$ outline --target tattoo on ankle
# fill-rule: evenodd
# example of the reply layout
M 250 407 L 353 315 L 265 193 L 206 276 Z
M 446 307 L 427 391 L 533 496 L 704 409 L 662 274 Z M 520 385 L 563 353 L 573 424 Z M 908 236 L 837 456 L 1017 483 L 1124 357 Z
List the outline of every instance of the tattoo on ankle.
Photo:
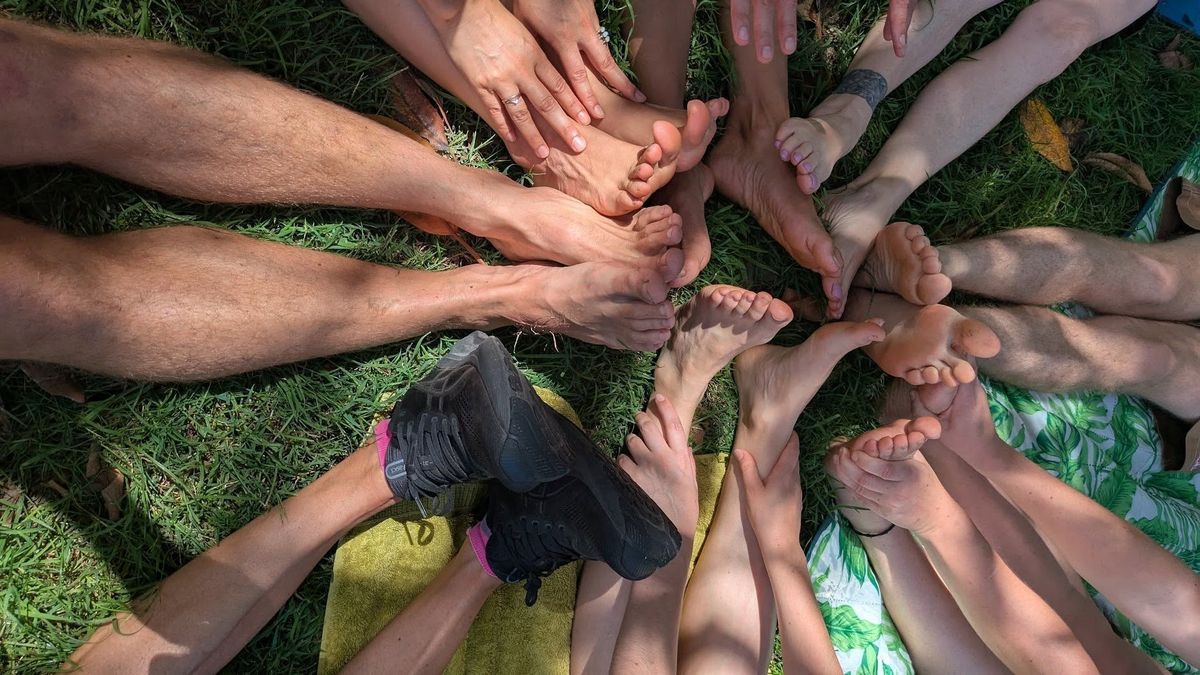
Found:
M 865 100 L 872 111 L 885 96 L 887 92 L 887 81 L 881 74 L 873 70 L 857 69 L 848 72 L 833 93 L 857 95 Z

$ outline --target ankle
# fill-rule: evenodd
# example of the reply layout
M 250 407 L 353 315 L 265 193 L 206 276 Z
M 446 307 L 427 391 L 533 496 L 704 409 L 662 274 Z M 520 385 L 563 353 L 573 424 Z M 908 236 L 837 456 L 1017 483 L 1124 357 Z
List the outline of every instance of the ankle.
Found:
M 749 137 L 755 134 L 768 134 L 773 138 L 780 124 L 791 115 L 786 99 L 774 101 L 749 98 L 743 95 L 733 99 L 726 119 L 728 120 L 726 133 L 735 132 L 744 137 Z

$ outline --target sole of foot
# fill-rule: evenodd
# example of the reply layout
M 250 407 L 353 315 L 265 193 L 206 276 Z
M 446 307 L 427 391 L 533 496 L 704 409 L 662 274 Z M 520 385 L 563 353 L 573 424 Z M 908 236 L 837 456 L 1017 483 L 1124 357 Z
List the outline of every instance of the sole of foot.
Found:
M 896 293 L 909 302 L 918 305 L 935 305 L 948 295 L 952 287 L 951 279 L 943 273 L 938 252 L 919 225 L 903 222 L 897 222 L 889 225 L 877 234 L 869 254 L 853 282 L 855 286 Z
M 900 378 L 913 385 L 944 383 L 953 386 L 974 381 L 976 374 L 967 358 L 990 358 L 999 353 L 1001 346 L 997 335 L 985 324 L 965 317 L 954 309 L 944 305 L 914 307 L 896 296 L 878 293 L 871 300 L 872 304 L 880 303 L 891 307 L 881 309 L 884 314 L 909 311 L 911 315 L 892 326 L 884 340 L 867 350 L 872 359 L 888 374 Z
M 534 185 L 555 188 L 585 203 L 604 216 L 625 215 L 641 207 L 648 197 L 671 180 L 677 169 L 682 140 L 678 129 L 668 122 L 659 121 L 652 124 L 653 143 L 640 146 L 618 139 L 590 126 L 582 126 L 581 133 L 587 142 L 587 148 L 578 154 L 556 141 L 550 141 L 550 155 L 543 160 L 509 149 L 514 158 L 531 173 Z
M 842 284 L 842 263 L 829 232 L 824 229 L 810 197 L 798 190 L 790 167 L 780 161 L 773 143 L 773 128 L 747 128 L 731 116 L 729 127 L 710 153 L 708 163 L 713 172 L 717 190 L 736 203 L 750 211 L 759 224 L 798 264 L 821 275 L 824 292 L 832 303 L 849 287 L 849 278 Z
M 672 181 L 654 195 L 651 201 L 669 206 L 680 219 L 682 230 L 681 244 L 684 254 L 684 269 L 682 275 L 671 285 L 677 288 L 689 284 L 696 279 L 710 261 L 712 252 L 705 214 L 705 203 L 713 191 L 712 171 L 702 163 L 688 171 L 676 174 Z
M 839 439 L 832 446 L 824 461 L 824 467 L 834 489 L 836 503 L 840 513 L 850 524 L 853 529 L 863 533 L 872 534 L 881 533 L 891 527 L 892 523 L 869 509 L 846 484 L 852 474 L 846 466 L 849 462 L 849 449 L 844 445 L 845 439 Z
M 526 274 L 534 277 L 530 282 L 542 289 L 514 320 L 515 324 L 538 333 L 549 332 L 561 333 L 583 341 L 612 348 L 639 351 L 656 351 L 665 344 L 675 323 L 674 309 L 668 300 L 669 283 L 681 273 L 683 254 L 677 249 L 670 249 L 656 260 L 642 263 L 607 262 L 587 263 L 565 267 L 524 266 Z

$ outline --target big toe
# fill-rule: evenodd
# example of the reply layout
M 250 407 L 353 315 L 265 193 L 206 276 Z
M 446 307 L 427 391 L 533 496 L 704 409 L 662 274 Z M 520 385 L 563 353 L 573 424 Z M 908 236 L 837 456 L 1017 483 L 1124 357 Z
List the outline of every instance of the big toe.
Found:
M 910 434 L 914 432 L 921 434 L 926 439 L 936 439 L 940 437 L 942 431 L 940 422 L 936 418 L 929 416 L 920 416 L 913 420 L 907 424 L 905 430 Z M 911 435 L 909 439 L 911 444 L 912 439 Z
M 862 322 L 838 322 L 827 324 L 817 329 L 809 339 L 815 340 L 828 356 L 838 359 L 853 350 L 883 340 L 886 334 L 882 326 L 869 320 Z
M 956 325 L 952 347 L 961 354 L 981 358 L 988 358 L 996 356 L 999 352 L 1001 347 L 999 339 L 992 329 L 981 322 L 971 319 L 964 319 Z
M 679 154 L 682 148 L 682 138 L 679 130 L 672 124 L 664 120 L 655 122 L 652 128 L 654 141 L 661 148 L 662 156 L 658 164 L 663 165 L 674 165 L 678 159 Z
M 916 299 L 921 304 L 928 305 L 937 304 L 949 294 L 952 289 L 952 281 L 946 274 L 923 274 L 916 284 Z

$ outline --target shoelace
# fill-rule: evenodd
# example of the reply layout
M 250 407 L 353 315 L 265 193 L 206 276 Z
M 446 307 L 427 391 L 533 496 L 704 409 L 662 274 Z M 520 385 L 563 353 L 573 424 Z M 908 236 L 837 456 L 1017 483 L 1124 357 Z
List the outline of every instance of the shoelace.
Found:
M 525 588 L 526 592 L 525 602 L 526 606 L 532 606 L 536 601 L 539 590 L 542 584 L 542 579 L 562 565 L 579 558 L 573 538 L 565 526 L 522 517 L 520 520 L 524 536 L 511 541 L 514 555 L 517 560 L 531 560 L 530 568 L 525 570 L 526 574 Z
M 409 496 L 418 505 L 423 517 L 428 517 L 428 512 L 422 499 L 448 495 L 446 488 L 454 484 L 471 481 L 472 477 L 462 461 L 466 454 L 460 432 L 457 418 L 432 410 L 421 414 L 415 422 L 406 423 L 400 438 L 406 473 Z M 434 512 L 438 511 L 438 503 L 444 500 L 434 499 Z

